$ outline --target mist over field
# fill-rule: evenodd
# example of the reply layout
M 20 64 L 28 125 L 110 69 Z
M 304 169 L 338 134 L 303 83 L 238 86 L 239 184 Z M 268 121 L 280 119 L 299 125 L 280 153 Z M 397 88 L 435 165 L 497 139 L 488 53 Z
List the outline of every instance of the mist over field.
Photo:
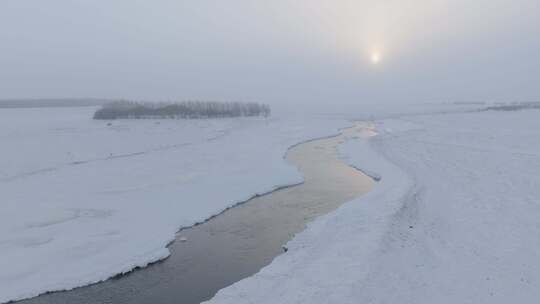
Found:
M 450 303 L 536 303 L 540 297 L 540 13 L 539 0 L 191 0 L 40 0 L 0 0 L 0 303 L 35 304 L 157 304 L 394 303 L 417 304 Z
M 45 3 L 28 0 L 4 0 L 0 8 L 0 41 L 3 47 L 0 59 L 0 91 L 4 98 L 82 97 L 123 98 L 142 100 L 182 100 L 198 98 L 213 100 L 251 100 L 286 106 L 303 103 L 322 108 L 373 103 L 435 102 L 448 101 L 534 101 L 540 99 L 533 75 L 540 73 L 540 22 L 536 0 L 476 0 L 356 1 L 350 0 L 278 1 L 175 1 L 169 0 L 145 1 L 84 1 L 52 0 Z M 368 60 L 373 51 L 380 52 L 381 63 L 375 67 Z

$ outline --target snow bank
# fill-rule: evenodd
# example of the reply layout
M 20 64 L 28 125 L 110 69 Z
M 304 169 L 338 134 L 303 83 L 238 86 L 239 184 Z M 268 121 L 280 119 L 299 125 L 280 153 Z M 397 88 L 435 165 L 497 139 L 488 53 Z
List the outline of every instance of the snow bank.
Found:
M 288 251 L 275 259 L 272 263 L 253 276 L 220 291 L 209 303 L 358 303 L 349 295 L 361 284 L 360 280 L 370 272 L 370 261 L 377 259 L 377 252 L 386 231 L 391 228 L 391 217 L 400 208 L 402 199 L 406 197 L 412 186 L 411 179 L 395 165 L 385 160 L 378 152 L 373 144 L 379 137 L 366 137 L 345 143 L 339 147 L 345 160 L 354 166 L 381 178 L 372 192 L 343 206 L 330 214 L 321 217 L 309 224 L 307 229 L 287 244 Z
M 535 303 L 540 297 L 540 186 L 540 111 L 497 113 L 493 112 L 414 116 L 378 122 L 377 127 L 380 135 L 367 140 L 346 143 L 341 149 L 349 163 L 369 172 L 375 172 L 382 177 L 374 191 L 364 197 L 348 203 L 334 212 L 318 219 L 288 244 L 289 251 L 255 275 L 220 291 L 209 303 L 493 303 Z
M 34 296 L 47 291 L 68 289 L 103 280 L 115 275 L 166 257 L 169 253 L 165 245 L 171 241 L 179 228 L 192 225 L 258 193 L 264 193 L 281 186 L 301 182 L 302 178 L 295 168 L 284 162 L 283 156 L 289 146 L 305 140 L 337 133 L 337 129 L 349 125 L 345 120 L 310 117 L 280 117 L 267 119 L 173 120 L 113 121 L 112 125 L 91 119 L 95 108 L 64 108 L 60 109 L 12 109 L 0 111 L 0 208 L 0 303 Z

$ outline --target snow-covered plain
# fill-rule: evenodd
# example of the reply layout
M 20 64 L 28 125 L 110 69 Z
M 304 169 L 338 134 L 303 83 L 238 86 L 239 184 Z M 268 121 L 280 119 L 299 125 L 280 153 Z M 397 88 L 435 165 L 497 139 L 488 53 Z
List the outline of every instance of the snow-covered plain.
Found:
M 106 279 L 112 276 L 166 257 L 169 253 L 166 247 L 180 227 L 190 226 L 256 194 L 270 191 L 278 187 L 301 182 L 302 178 L 298 171 L 283 160 L 286 150 L 298 142 L 337 133 L 337 129 L 351 124 L 344 120 L 317 117 L 283 116 L 267 119 L 169 120 L 114 121 L 110 126 L 105 122 L 91 120 L 95 108 L 56 108 L 52 109 L 2 109 L 0 115 L 0 303 L 34 296 L 47 291 L 68 289 Z
M 346 143 L 340 148 L 344 158 L 353 165 L 382 178 L 372 193 L 348 203 L 334 212 L 319 218 L 287 245 L 289 250 L 255 275 L 220 291 L 209 303 L 412 303 L 537 303 L 540 296 L 540 110 L 512 112 L 485 112 L 408 116 L 378 121 L 376 125 L 377 136 Z

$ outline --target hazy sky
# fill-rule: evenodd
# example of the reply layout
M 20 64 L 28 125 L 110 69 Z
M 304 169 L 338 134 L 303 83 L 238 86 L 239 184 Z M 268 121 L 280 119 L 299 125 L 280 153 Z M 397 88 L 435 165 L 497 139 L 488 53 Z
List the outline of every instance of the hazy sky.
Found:
M 538 0 L 303 0 L 242 1 L 238 0 L 154 0 L 150 1 L 126 0 L 1 0 L 0 5 L 0 98 L 33 97 L 117 97 L 144 99 L 239 99 L 282 103 L 301 102 L 352 103 L 390 101 L 540 100 L 540 4 Z M 375 52 L 381 57 L 377 65 L 370 61 Z

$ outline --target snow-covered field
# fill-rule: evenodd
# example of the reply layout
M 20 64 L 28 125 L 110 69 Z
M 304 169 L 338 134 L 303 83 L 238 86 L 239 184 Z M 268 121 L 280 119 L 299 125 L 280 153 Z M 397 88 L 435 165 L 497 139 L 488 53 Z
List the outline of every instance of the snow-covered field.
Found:
M 374 125 L 377 136 L 347 142 L 340 147 L 344 160 L 381 180 L 372 192 L 315 221 L 286 246 L 290 249 L 257 274 L 220 291 L 211 303 L 536 303 L 540 295 L 540 110 L 462 113 L 427 109 L 420 115 L 387 114 Z M 181 226 L 189 226 L 255 194 L 302 181 L 297 171 L 282 160 L 288 147 L 304 140 L 332 134 L 349 123 L 345 120 L 316 117 L 282 116 L 270 119 L 239 119 L 176 121 L 115 121 L 110 125 L 90 120 L 94 108 L 66 108 L 62 109 L 13 109 L 0 111 L 0 302 L 33 296 L 46 291 L 71 288 L 97 281 L 168 256 L 166 245 Z
M 337 129 L 351 124 L 344 120 L 317 117 L 283 116 L 269 119 L 169 120 L 114 121 L 109 127 L 106 122 L 91 120 L 94 108 L 56 108 L 52 109 L 0 109 L 0 303 L 33 296 L 47 291 L 67 289 L 98 281 L 166 257 L 169 253 L 166 247 L 180 227 L 190 226 L 258 193 L 268 192 L 277 187 L 301 182 L 302 178 L 296 169 L 285 162 L 283 157 L 288 147 L 305 140 L 337 133 Z
M 349 142 L 341 147 L 344 158 L 353 165 L 383 178 L 368 196 L 347 203 L 335 212 L 319 218 L 287 245 L 289 250 L 257 274 L 220 291 L 209 303 L 412 303 L 537 303 L 540 298 L 540 110 L 528 110 L 513 112 L 486 112 L 406 116 L 376 122 L 378 135 L 369 139 Z

